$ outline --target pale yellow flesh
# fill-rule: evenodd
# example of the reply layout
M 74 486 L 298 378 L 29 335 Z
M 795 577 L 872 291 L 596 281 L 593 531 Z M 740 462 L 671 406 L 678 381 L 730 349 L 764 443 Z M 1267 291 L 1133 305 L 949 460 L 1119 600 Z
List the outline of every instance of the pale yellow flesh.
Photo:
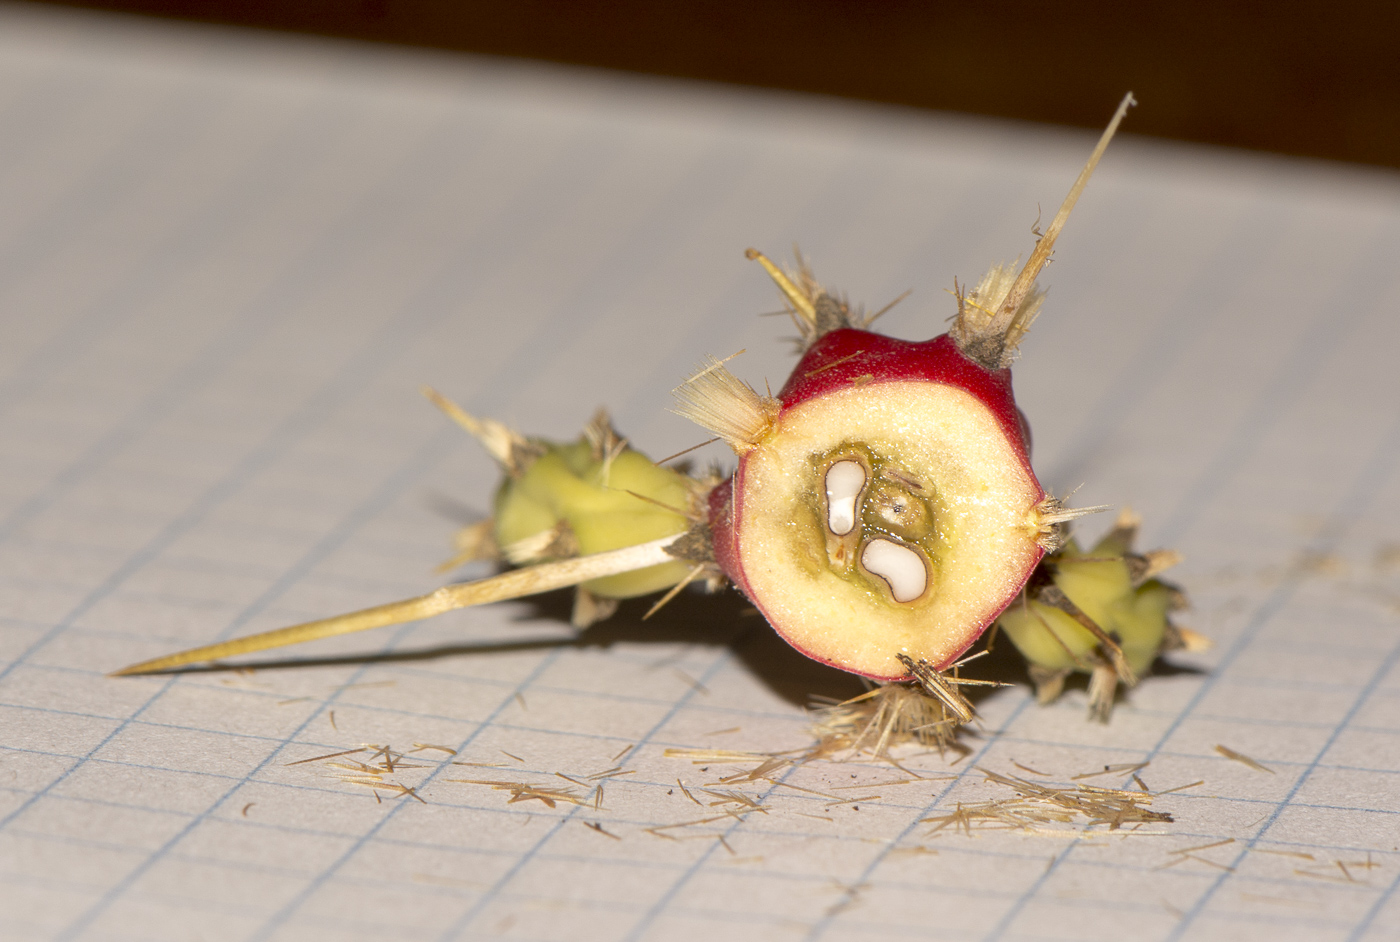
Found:
M 766 440 L 749 454 L 744 470 L 744 507 L 738 535 L 749 592 L 781 634 L 803 653 L 847 670 L 878 678 L 903 676 L 900 654 L 941 668 L 958 656 L 1020 589 L 1039 557 L 1035 507 L 1044 495 L 992 413 L 972 395 L 954 387 L 922 382 L 894 382 L 849 389 L 804 403 L 784 412 Z M 846 443 L 863 443 L 878 455 L 890 457 L 932 492 L 940 550 L 933 562 L 929 590 L 916 602 L 897 603 L 871 579 L 835 572 L 827 561 L 820 499 L 824 486 L 813 456 L 829 453 Z

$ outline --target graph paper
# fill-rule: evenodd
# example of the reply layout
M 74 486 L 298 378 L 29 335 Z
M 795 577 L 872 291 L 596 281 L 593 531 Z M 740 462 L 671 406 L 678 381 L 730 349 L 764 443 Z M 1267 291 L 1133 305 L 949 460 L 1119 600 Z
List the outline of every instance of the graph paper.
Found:
M 435 574 L 457 528 L 487 514 L 496 472 L 487 456 L 419 397 L 423 383 L 531 434 L 572 438 L 601 404 L 631 441 L 657 458 L 698 443 L 702 433 L 668 412 L 669 392 L 703 356 L 748 351 L 730 365 L 749 382 L 781 384 L 793 360 L 772 287 L 742 252 L 800 246 L 822 279 L 872 308 L 913 290 L 881 323 L 888 334 L 921 339 L 943 332 L 953 286 L 1030 250 L 1037 216 L 1056 207 L 1093 143 L 1093 134 L 535 65 L 7 7 L 0 14 L 0 938 L 65 940 L 498 939 L 544 940 L 835 939 L 1388 939 L 1400 931 L 1400 460 L 1400 189 L 1393 174 L 1135 139 L 1128 120 L 1058 244 L 1046 308 L 1015 369 L 1042 482 L 1078 505 L 1130 505 L 1144 518 L 1143 540 L 1186 555 L 1173 575 L 1194 601 L 1182 621 L 1216 642 L 1210 653 L 1181 654 L 1123 698 L 1108 725 L 1088 722 L 1083 687 L 1041 708 L 1007 652 L 1001 671 L 1016 683 L 983 696 L 964 753 L 904 753 L 899 768 L 864 757 L 789 765 L 766 777 L 726 782 L 758 764 L 709 761 L 699 749 L 771 755 L 812 745 L 812 697 L 846 698 L 860 685 L 789 650 L 735 593 L 685 596 L 645 623 L 642 602 L 584 633 L 568 627 L 568 600 L 552 595 L 247 659 L 247 669 L 112 679 L 107 671 L 173 650 L 407 597 L 487 570 Z M 1007 794 L 982 771 L 1050 784 L 1134 788 L 1130 768 L 1170 820 L 1134 828 L 938 829 L 942 815 Z

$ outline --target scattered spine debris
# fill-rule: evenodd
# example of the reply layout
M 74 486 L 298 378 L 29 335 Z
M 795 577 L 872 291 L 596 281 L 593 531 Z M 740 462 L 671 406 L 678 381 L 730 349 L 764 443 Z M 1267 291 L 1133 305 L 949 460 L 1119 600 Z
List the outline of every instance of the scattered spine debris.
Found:
M 366 746 L 353 749 L 347 750 L 285 763 L 286 766 L 292 766 L 321 761 L 362 752 L 366 751 Z
M 595 822 L 590 822 L 584 821 L 584 826 L 600 834 L 618 841 L 622 841 L 621 837 L 608 831 L 602 827 L 601 823 Z
M 1071 777 L 1071 781 L 1079 781 L 1095 777 L 1114 774 L 1131 775 L 1147 767 L 1149 762 L 1127 763 L 1109 765 L 1105 765 L 1102 770 L 1079 774 Z
M 1270 774 L 1276 774 L 1274 770 L 1243 754 L 1218 743 L 1214 748 L 1215 752 L 1224 757 L 1233 761 L 1238 762 L 1258 771 Z
M 957 805 L 955 810 L 946 814 L 925 818 L 920 822 L 934 824 L 934 832 L 950 828 L 970 834 L 974 827 L 1044 833 L 1038 829 L 1049 825 L 1081 823 L 1080 831 L 1106 824 L 1108 830 L 1119 830 L 1129 824 L 1168 823 L 1175 819 L 1168 813 L 1148 810 L 1155 795 L 1139 792 L 1080 785 L 1067 788 L 1037 783 L 1014 776 L 1003 775 L 978 767 L 988 781 L 1005 786 L 1016 792 L 1017 797 Z M 1051 833 L 1064 834 L 1065 829 L 1054 829 Z
M 491 780 L 459 779 L 451 778 L 444 781 L 488 786 L 496 790 L 511 791 L 510 804 L 530 800 L 538 800 L 551 809 L 555 808 L 559 802 L 563 802 L 581 806 L 587 805 L 592 796 L 584 796 L 571 789 L 559 788 L 546 788 L 534 783 Z

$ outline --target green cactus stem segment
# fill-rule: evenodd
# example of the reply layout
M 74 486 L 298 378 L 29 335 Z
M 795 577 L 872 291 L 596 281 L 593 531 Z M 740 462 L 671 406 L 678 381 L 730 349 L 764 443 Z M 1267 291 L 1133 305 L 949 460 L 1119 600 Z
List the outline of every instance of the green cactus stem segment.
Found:
M 1055 585 L 1102 629 L 1117 639 L 1128 664 L 1135 674 L 1145 674 L 1162 647 L 1172 596 L 1171 589 L 1154 579 L 1134 589 L 1125 558 L 1105 559 L 1097 548 L 1085 554 L 1072 540 L 1049 563 Z M 999 619 L 1002 628 L 1029 662 L 1047 669 L 1089 671 L 1093 667 L 1100 640 L 1062 609 L 1030 599 L 1021 599 L 1008 608 Z
M 578 555 L 588 556 L 686 533 L 692 523 L 689 514 L 696 488 L 694 480 L 673 470 L 655 465 L 647 456 L 624 446 L 601 453 L 592 442 L 584 439 L 568 444 L 538 443 L 544 452 L 516 477 L 505 477 L 495 499 L 496 540 L 513 563 L 525 564 Z M 605 598 L 630 598 L 666 588 L 684 580 L 694 565 L 678 560 L 636 571 L 605 577 L 582 584 L 590 593 Z
M 1147 673 L 1157 656 L 1178 642 L 1168 617 L 1178 598 L 1175 589 L 1154 578 L 1134 578 L 1134 561 L 1144 560 L 1131 554 L 1132 528 L 1119 526 L 1086 552 L 1072 539 L 1042 563 L 1052 585 L 1072 606 L 1118 644 L 1126 671 L 1111 671 L 1103 641 L 1062 605 L 1051 604 L 1056 593 L 1030 590 L 1001 614 L 998 624 L 1031 665 L 1043 702 L 1056 698 L 1067 675 L 1077 671 L 1096 675 L 1098 694 L 1091 690 L 1091 711 L 1103 719 L 1111 708 L 1115 683 L 1110 682 L 1110 672 L 1128 686 Z

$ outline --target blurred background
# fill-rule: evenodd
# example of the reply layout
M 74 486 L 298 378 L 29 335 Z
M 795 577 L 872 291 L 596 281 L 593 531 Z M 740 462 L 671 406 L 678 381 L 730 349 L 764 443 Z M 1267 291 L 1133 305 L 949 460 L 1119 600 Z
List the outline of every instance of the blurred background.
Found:
M 1400 168 L 1400 70 L 1395 45 L 1400 33 L 1400 3 L 1373 0 L 1265 2 L 1182 0 L 1169 4 L 1136 4 L 1102 0 L 1050 3 L 1016 0 L 952 3 L 923 0 L 679 0 L 183 0 L 90 0 L 65 5 L 542 60 L 661 75 L 791 90 L 918 107 L 1098 128 L 1128 88 L 1152 105 L 1134 115 L 1132 133 L 1342 161 Z

